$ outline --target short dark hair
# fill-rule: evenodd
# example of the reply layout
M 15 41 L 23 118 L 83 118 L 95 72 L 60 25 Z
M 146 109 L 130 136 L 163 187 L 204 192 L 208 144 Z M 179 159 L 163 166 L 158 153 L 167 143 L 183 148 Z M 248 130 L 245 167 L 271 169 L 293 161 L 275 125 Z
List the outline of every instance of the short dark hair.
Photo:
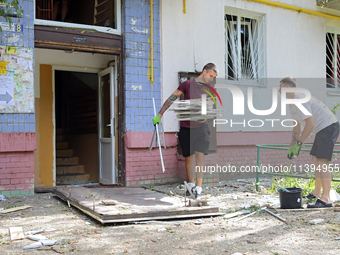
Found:
M 296 80 L 292 77 L 287 77 L 283 78 L 280 82 L 284 83 L 290 86 L 291 87 L 297 87 L 297 85 Z
M 216 65 L 212 63 L 210 63 L 206 64 L 203 68 L 202 71 L 203 73 L 203 70 L 208 70 L 206 71 L 212 70 L 216 72 L 217 75 L 218 73 L 218 71 Z

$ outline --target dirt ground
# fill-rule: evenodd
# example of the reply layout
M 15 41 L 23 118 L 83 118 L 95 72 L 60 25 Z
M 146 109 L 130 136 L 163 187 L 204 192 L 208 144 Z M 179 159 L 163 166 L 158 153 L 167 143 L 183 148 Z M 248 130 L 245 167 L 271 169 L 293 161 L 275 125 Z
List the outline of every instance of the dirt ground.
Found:
M 5 201 L 0 201 L 0 208 L 6 208 L 16 206 L 29 205 L 33 208 L 6 214 L 0 214 L 0 254 L 137 254 L 301 254 L 340 254 L 340 212 L 336 209 L 309 211 L 276 211 L 281 217 L 287 220 L 286 224 L 266 213 L 261 212 L 239 221 L 235 222 L 237 218 L 227 219 L 223 216 L 206 218 L 169 221 L 154 221 L 134 223 L 103 225 L 92 219 L 75 208 L 71 207 L 51 193 L 40 193 L 31 197 L 9 198 Z M 219 206 L 226 215 L 243 208 L 247 208 L 253 211 L 262 206 L 278 207 L 278 198 L 272 195 L 264 194 L 264 188 L 260 194 L 253 191 L 253 180 L 248 180 L 222 182 L 216 187 L 205 188 L 204 192 L 209 199 L 210 205 Z M 23 246 L 33 243 L 33 241 L 26 239 L 10 241 L 9 227 L 22 227 L 25 232 L 44 228 L 56 229 L 52 231 L 40 233 L 50 239 L 58 240 L 53 247 L 43 246 L 39 249 L 23 250 Z M 174 194 L 183 192 L 180 185 L 166 185 L 153 188 Z M 319 218 L 324 219 L 324 223 L 310 225 L 308 221 Z M 337 227 L 339 230 L 328 230 L 329 226 Z M 266 180 L 262 180 L 265 186 L 271 184 Z

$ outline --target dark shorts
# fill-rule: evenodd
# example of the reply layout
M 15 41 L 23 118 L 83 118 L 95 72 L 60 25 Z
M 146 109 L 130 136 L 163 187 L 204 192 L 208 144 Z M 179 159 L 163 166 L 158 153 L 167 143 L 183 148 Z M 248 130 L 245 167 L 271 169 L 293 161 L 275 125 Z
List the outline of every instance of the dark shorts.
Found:
M 316 134 L 314 142 L 312 148 L 310 152 L 311 155 L 317 157 L 315 158 L 327 159 L 331 162 L 334 146 L 339 135 L 339 122 L 336 122 L 325 128 L 321 130 Z
M 180 127 L 179 135 L 179 141 L 182 151 L 184 157 L 187 157 L 192 155 L 196 152 L 194 151 L 205 153 L 203 154 L 208 155 L 210 140 L 210 132 L 209 128 L 207 124 L 205 124 L 198 128 L 190 128 Z

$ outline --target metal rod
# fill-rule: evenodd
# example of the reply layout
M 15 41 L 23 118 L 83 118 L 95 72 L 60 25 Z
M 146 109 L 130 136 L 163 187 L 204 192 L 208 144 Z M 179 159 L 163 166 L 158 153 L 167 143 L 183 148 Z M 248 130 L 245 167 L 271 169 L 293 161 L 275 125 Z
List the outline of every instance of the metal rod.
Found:
M 153 143 L 155 136 L 156 132 L 156 128 L 155 127 L 153 134 L 151 142 L 149 149 L 149 153 L 150 153 L 152 149 Z
M 256 191 L 258 191 L 259 187 L 259 174 L 260 158 L 260 147 L 258 147 L 257 150 L 257 161 L 256 176 Z
M 254 212 L 242 217 L 235 220 L 233 221 L 236 222 L 237 222 L 242 220 L 250 216 L 255 214 L 260 211 L 266 209 L 266 207 L 263 207 Z
M 156 132 L 157 136 L 156 137 L 158 141 L 159 151 L 160 151 L 160 155 L 162 166 L 162 171 L 165 172 L 164 164 L 163 159 L 161 147 L 160 141 L 159 137 L 158 124 L 156 124 Z M 155 100 L 153 97 L 153 101 L 154 115 L 158 114 L 156 112 Z
M 163 144 L 165 150 L 166 148 L 166 144 L 164 130 L 162 123 L 162 120 L 160 123 L 162 131 L 163 137 Z
M 281 221 L 286 223 L 286 220 L 282 218 L 274 213 L 265 208 L 263 208 L 264 211 L 273 216 Z

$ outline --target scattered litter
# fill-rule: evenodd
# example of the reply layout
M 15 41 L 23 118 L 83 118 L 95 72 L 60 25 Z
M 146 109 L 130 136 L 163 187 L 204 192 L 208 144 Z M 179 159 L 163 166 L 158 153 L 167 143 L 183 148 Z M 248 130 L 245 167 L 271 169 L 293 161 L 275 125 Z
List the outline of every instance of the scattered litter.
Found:
M 321 223 L 325 222 L 324 221 L 324 219 L 312 219 L 314 220 L 310 220 L 309 223 L 309 224 L 314 225 Z
M 165 228 L 161 228 L 156 231 L 158 232 L 164 232 L 168 229 Z
M 44 229 L 38 229 L 36 230 L 25 232 L 25 235 L 34 235 L 39 233 L 44 232 Z
M 111 205 L 115 205 L 118 203 L 116 201 L 112 200 L 104 200 L 103 199 L 102 204 L 109 206 Z
M 29 245 L 24 246 L 23 248 L 24 250 L 28 249 L 32 249 L 39 248 L 43 245 L 42 244 L 41 242 L 35 242 Z
M 41 243 L 46 246 L 50 246 L 54 245 L 57 241 L 58 240 L 40 240 Z
M 199 219 L 193 224 L 197 225 L 201 225 L 203 222 L 203 220 Z
M 336 238 L 333 240 L 340 240 L 340 238 Z
M 48 238 L 44 236 L 40 235 L 30 235 L 26 236 L 27 238 L 34 241 L 47 240 Z
M 246 205 L 242 205 L 241 208 L 243 209 L 247 209 L 251 207 L 251 205 L 249 204 L 244 204 Z
M 16 240 L 24 239 L 25 238 L 22 227 L 10 227 L 9 230 L 10 235 L 10 239 L 11 241 Z
M 0 201 L 6 201 L 6 200 L 4 196 L 0 194 Z
M 44 228 L 44 232 L 50 232 L 58 230 L 54 228 L 50 228 L 46 227 L 48 228 Z
M 33 207 L 31 206 L 19 206 L 21 207 L 16 207 L 0 211 L 0 214 L 3 214 L 16 211 L 27 209 Z
M 56 229 L 54 228 L 47 228 L 49 227 L 30 231 L 24 233 L 26 234 L 24 235 L 33 235 L 44 232 L 49 232 L 56 231 Z
M 227 219 L 243 215 L 250 213 L 250 211 L 248 210 L 242 210 L 244 211 L 240 211 L 232 213 L 227 214 L 222 217 L 225 219 Z
M 243 253 L 235 252 L 237 253 L 233 253 L 232 255 L 243 255 Z
M 0 208 L 0 211 L 3 211 L 4 209 L 5 208 Z
M 336 202 L 340 201 L 340 195 L 334 190 L 330 190 L 330 200 L 334 201 L 332 202 Z
M 336 231 L 340 231 L 340 228 L 335 227 L 330 225 L 328 225 L 327 224 L 326 229 Z

